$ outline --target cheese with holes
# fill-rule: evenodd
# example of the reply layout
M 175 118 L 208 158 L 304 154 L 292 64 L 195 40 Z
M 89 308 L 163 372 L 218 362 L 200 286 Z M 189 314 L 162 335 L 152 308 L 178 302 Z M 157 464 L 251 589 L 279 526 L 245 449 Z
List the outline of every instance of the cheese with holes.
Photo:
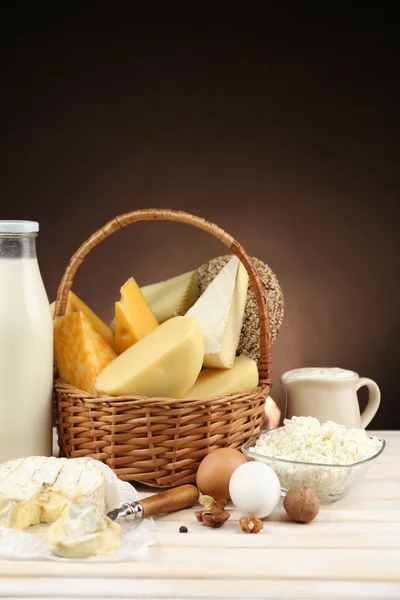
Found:
M 66 311 L 65 314 L 70 314 L 78 311 L 82 312 L 91 323 L 96 330 L 103 338 L 109 346 L 113 347 L 114 341 L 114 336 L 112 330 L 74 293 L 71 290 L 68 294 Z M 51 312 L 54 319 L 55 301 L 51 305 Z
M 130 278 L 121 289 L 121 300 L 115 304 L 115 339 L 114 346 L 117 354 L 120 354 L 158 327 L 159 323 L 153 313 L 146 301 L 139 287 L 134 279 Z
M 83 507 L 79 504 L 71 503 L 63 512 L 60 518 L 49 527 L 46 533 L 46 542 L 51 551 L 58 556 L 69 558 L 82 558 L 95 555 L 103 555 L 108 554 L 120 545 L 120 526 L 111 520 L 95 505 Z
M 30 457 L 0 464 L 0 526 L 22 530 L 42 522 L 47 523 L 52 523 L 59 519 L 64 510 L 72 502 L 80 503 L 81 507 L 94 505 L 105 514 L 105 478 L 101 471 L 83 459 L 70 459 L 49 457 Z
M 105 366 L 115 359 L 117 355 L 114 351 L 105 341 L 82 312 L 75 312 L 54 320 L 54 352 L 60 377 L 66 383 L 86 392 L 95 392 L 95 381 L 97 376 Z
M 196 319 L 178 316 L 171 319 L 162 324 L 127 350 L 107 366 L 98 376 L 96 382 L 96 388 L 99 392 L 116 396 L 121 395 L 133 395 L 155 397 L 181 398 L 192 387 L 200 372 L 203 360 L 203 340 L 200 328 Z
M 198 275 L 197 271 L 191 271 L 161 282 L 142 287 L 141 290 L 151 309 L 160 323 L 161 323 L 175 316 L 183 316 L 199 297 Z
M 203 334 L 204 346 L 204 366 L 216 368 L 232 368 L 241 332 L 248 288 L 248 274 L 244 267 L 235 255 L 217 275 L 190 310 L 186 313 L 186 317 L 195 317 L 198 321 Z
M 224 369 L 206 368 L 202 370 L 194 386 L 185 394 L 185 398 L 204 398 L 222 394 L 230 394 L 254 390 L 258 385 L 259 379 L 257 363 L 253 360 L 246 356 L 239 356 L 235 358 L 232 369 Z

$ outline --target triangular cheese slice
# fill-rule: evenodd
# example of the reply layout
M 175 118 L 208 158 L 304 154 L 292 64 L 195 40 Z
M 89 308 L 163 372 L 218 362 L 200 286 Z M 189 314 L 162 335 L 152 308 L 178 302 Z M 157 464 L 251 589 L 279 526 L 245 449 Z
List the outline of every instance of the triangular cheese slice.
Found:
M 141 291 L 160 324 L 161 323 L 175 316 L 183 316 L 199 297 L 198 275 L 197 271 L 191 271 L 164 281 L 142 287 Z
M 241 355 L 235 358 L 232 369 L 203 368 L 193 387 L 185 394 L 184 398 L 204 398 L 222 394 L 227 394 L 236 393 L 253 390 L 258 386 L 259 380 L 257 363 L 249 357 Z
M 114 346 L 117 353 L 120 354 L 155 329 L 159 324 L 157 320 L 146 301 L 139 287 L 134 279 L 130 278 L 121 289 L 121 300 L 115 303 L 115 339 Z
M 242 326 L 248 287 L 248 273 L 235 255 L 218 274 L 206 289 L 202 295 L 186 314 L 187 317 L 196 317 L 200 326 L 203 335 L 204 349 L 204 366 L 218 368 L 229 368 L 233 366 Z
M 82 312 L 75 312 L 59 318 L 54 321 L 54 352 L 60 377 L 64 382 L 86 392 L 95 392 L 95 381 L 99 373 L 112 361 L 116 358 L 116 354 L 111 347 L 107 345 L 103 338 L 95 329 L 91 323 Z
M 109 346 L 113 347 L 114 341 L 114 336 L 112 330 L 88 307 L 77 295 L 70 291 L 67 298 L 67 305 L 65 313 L 66 315 L 75 312 L 82 312 L 92 324 L 96 330 L 103 338 Z M 50 305 L 52 317 L 54 318 L 55 301 Z

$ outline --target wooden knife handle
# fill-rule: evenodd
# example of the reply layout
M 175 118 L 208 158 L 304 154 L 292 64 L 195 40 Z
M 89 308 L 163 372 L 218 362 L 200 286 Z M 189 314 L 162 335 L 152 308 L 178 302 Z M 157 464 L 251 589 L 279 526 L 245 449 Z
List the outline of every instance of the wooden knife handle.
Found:
M 140 502 L 143 508 L 143 517 L 149 517 L 161 514 L 188 508 L 195 505 L 198 501 L 199 497 L 199 491 L 195 485 L 187 484 L 156 494 L 147 498 Z

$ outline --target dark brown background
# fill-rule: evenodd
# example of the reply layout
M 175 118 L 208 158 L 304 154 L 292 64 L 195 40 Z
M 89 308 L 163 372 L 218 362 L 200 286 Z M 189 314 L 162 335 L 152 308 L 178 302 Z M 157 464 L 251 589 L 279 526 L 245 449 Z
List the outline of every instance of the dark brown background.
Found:
M 398 12 L 396 3 L 374 3 L 381 6 L 324 15 L 291 12 L 235 15 L 214 9 L 209 14 L 173 15 L 154 9 L 152 16 L 112 14 L 101 3 L 89 15 L 32 11 L 6 16 L 2 23 L 2 176 L 0 182 L 0 217 L 40 220 L 39 258 L 44 280 L 51 300 L 70 255 L 92 232 L 118 213 L 142 207 L 169 207 L 186 210 L 213 220 L 239 239 L 250 253 L 268 262 L 279 277 L 287 301 L 284 324 L 274 350 L 274 398 L 284 403 L 278 378 L 285 369 L 308 365 L 339 365 L 376 379 L 383 393 L 382 407 L 371 425 L 376 428 L 400 428 L 398 383 L 399 361 L 399 161 Z M 108 321 L 112 318 L 112 306 L 122 282 L 133 274 L 142 285 L 189 270 L 225 250 L 214 239 L 183 225 L 145 223 L 121 232 L 94 251 L 80 271 L 73 289 Z

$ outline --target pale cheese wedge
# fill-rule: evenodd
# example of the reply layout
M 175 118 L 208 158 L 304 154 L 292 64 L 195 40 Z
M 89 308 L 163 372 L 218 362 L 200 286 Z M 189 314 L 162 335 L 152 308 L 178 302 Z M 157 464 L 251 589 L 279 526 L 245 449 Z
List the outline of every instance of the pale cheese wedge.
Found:
M 67 298 L 67 305 L 65 313 L 67 315 L 76 312 L 82 312 L 91 323 L 96 330 L 103 338 L 109 346 L 113 347 L 114 341 L 114 335 L 111 329 L 74 293 L 70 291 Z M 52 315 L 54 319 L 55 301 L 50 306 Z
M 161 282 L 142 287 L 141 291 L 160 324 L 161 323 L 175 316 L 183 316 L 199 297 L 198 276 L 197 271 L 191 271 Z
M 205 398 L 223 394 L 229 394 L 254 390 L 258 385 L 259 379 L 257 363 L 253 360 L 246 356 L 240 356 L 235 358 L 232 369 L 224 369 L 206 368 L 202 370 L 194 386 L 185 394 L 184 398 Z
M 231 368 L 233 365 L 242 327 L 248 287 L 248 274 L 244 267 L 235 255 L 217 275 L 191 309 L 186 313 L 186 317 L 195 317 L 198 321 L 203 335 L 204 347 L 204 366 L 216 368 Z
M 98 375 L 95 386 L 98 392 L 115 396 L 130 395 L 157 397 L 181 398 L 192 387 L 200 372 L 203 360 L 203 340 L 199 325 L 195 319 L 177 316 L 159 326 L 120 355 L 112 362 Z

